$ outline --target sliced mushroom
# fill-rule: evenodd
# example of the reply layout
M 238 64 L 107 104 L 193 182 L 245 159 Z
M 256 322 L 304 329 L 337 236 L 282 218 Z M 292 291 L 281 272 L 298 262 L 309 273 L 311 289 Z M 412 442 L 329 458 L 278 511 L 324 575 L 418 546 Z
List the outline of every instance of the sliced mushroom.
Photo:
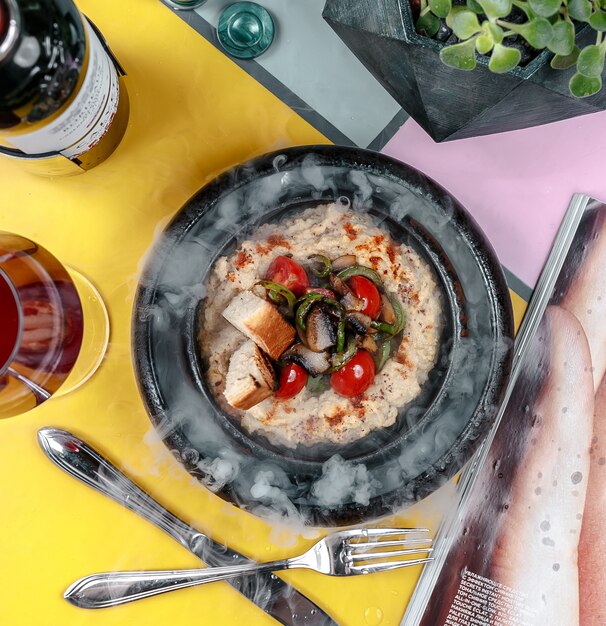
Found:
M 306 333 L 307 345 L 313 352 L 322 352 L 334 346 L 336 342 L 336 333 L 334 325 L 331 318 L 323 306 L 314 306 L 308 316 L 306 322 L 307 328 Z
M 341 296 L 345 296 L 348 293 L 352 294 L 351 290 L 342 279 L 338 278 L 337 274 L 330 273 L 328 278 L 331 286 L 334 291 Z
M 364 307 L 364 301 L 356 297 L 350 290 L 342 299 L 342 303 L 347 311 L 361 311 Z
M 263 286 L 258 283 L 256 283 L 251 289 L 251 290 L 256 296 L 265 300 L 267 299 L 267 291 Z
M 366 334 L 359 343 L 360 347 L 372 353 L 377 352 L 378 346 L 374 338 L 370 334 Z
M 329 282 L 334 291 L 341 296 L 341 302 L 347 311 L 361 311 L 364 307 L 364 301 L 356 297 L 345 281 L 340 278 L 336 275 L 331 273 L 329 276 Z
M 297 323 L 296 327 L 297 333 L 299 339 L 303 344 L 303 345 L 307 347 L 307 340 L 306 331 L 304 331 Z
M 382 303 L 381 311 L 380 315 L 380 319 L 385 322 L 392 325 L 396 323 L 396 315 L 393 306 L 388 297 L 384 294 L 381 295 Z
M 371 326 L 372 321 L 371 317 L 363 313 L 356 311 L 348 311 L 346 315 L 346 322 L 353 328 L 356 333 L 361 335 L 366 334 Z
M 315 352 L 306 347 L 301 343 L 297 343 L 282 354 L 281 361 L 293 362 L 301 366 L 312 376 L 318 376 L 328 370 L 331 365 L 330 356 L 328 352 Z
M 342 270 L 346 268 L 357 264 L 357 260 L 356 256 L 352 254 L 348 254 L 339 257 L 332 262 L 332 267 L 333 271 L 337 272 Z

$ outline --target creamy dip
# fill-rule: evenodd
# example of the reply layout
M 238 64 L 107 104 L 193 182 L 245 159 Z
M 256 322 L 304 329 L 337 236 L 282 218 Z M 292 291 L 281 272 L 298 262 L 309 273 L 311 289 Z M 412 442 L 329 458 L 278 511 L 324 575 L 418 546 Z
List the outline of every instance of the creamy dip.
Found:
M 208 365 L 207 380 L 221 405 L 239 418 L 245 430 L 264 434 L 271 442 L 290 447 L 300 444 L 311 446 L 323 443 L 345 444 L 363 437 L 371 431 L 393 425 L 399 410 L 417 397 L 437 360 L 442 324 L 443 302 L 433 272 L 425 261 L 409 246 L 399 244 L 367 214 L 353 211 L 332 203 L 309 209 L 293 217 L 261 227 L 232 254 L 218 259 L 210 275 L 207 300 L 201 311 L 199 342 L 203 356 Z M 313 393 L 306 387 L 295 397 L 285 400 L 269 398 L 246 411 L 237 411 L 227 405 L 223 397 L 224 383 L 230 356 L 247 338 L 222 318 L 222 313 L 235 295 L 254 286 L 264 275 L 271 261 L 278 255 L 292 255 L 292 259 L 306 266 L 310 254 L 321 254 L 333 259 L 345 254 L 355 254 L 359 264 L 373 268 L 381 275 L 385 291 L 397 294 L 407 318 L 401 342 L 395 354 L 376 375 L 372 385 L 357 398 L 343 398 L 329 388 L 319 393 Z

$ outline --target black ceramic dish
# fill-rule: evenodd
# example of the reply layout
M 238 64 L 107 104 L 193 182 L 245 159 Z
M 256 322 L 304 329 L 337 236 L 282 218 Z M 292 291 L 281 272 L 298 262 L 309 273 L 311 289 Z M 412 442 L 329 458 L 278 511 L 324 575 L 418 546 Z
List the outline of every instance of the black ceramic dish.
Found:
M 469 458 L 492 424 L 508 378 L 513 340 L 513 320 L 506 282 L 492 248 L 468 214 L 446 191 L 416 170 L 387 157 L 367 151 L 333 146 L 296 147 L 260 157 L 220 176 L 197 193 L 175 217 L 152 250 L 137 293 L 133 319 L 134 359 L 139 386 L 152 421 L 168 446 L 191 473 L 224 498 L 256 513 L 301 514 L 312 525 L 343 525 L 380 517 L 426 496 L 454 475 Z M 372 433 L 361 441 L 342 448 L 289 450 L 272 446 L 264 437 L 251 436 L 221 412 L 206 387 L 196 337 L 198 313 L 205 304 L 203 286 L 214 261 L 260 224 L 281 218 L 288 212 L 347 197 L 355 210 L 372 211 L 397 240 L 412 244 L 432 265 L 444 295 L 446 318 L 441 357 L 419 399 L 402 411 L 394 427 Z M 325 489 L 333 478 L 339 479 L 337 489 Z

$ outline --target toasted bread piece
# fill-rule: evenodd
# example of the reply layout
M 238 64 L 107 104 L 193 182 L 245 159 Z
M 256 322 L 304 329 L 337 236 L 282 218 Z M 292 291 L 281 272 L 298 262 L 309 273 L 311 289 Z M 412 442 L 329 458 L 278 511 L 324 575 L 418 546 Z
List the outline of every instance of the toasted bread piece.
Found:
M 275 306 L 259 297 L 250 291 L 244 291 L 233 298 L 223 313 L 224 318 L 253 341 L 274 360 L 278 360 L 283 352 L 293 343 L 295 336 L 295 330 L 283 317 Z
M 246 410 L 254 406 L 272 395 L 277 385 L 276 375 L 271 364 L 266 356 L 253 341 L 249 340 L 237 349 L 231 356 L 226 377 L 224 396 L 229 404 L 236 409 Z

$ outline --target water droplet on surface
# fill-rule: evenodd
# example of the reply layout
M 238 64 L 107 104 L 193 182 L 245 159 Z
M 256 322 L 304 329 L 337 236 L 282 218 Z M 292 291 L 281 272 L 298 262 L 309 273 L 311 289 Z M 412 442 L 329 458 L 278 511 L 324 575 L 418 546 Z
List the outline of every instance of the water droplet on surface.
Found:
M 535 494 L 538 495 L 540 495 L 542 493 L 542 489 L 539 487 L 538 486 L 535 490 Z
M 311 616 L 312 615 L 315 615 L 317 612 L 318 611 L 314 608 L 313 607 L 310 611 Z
M 540 525 L 541 530 L 546 532 L 550 530 L 551 526 L 549 522 L 547 521 L 542 521 Z
M 383 613 L 381 609 L 377 607 L 370 607 L 365 610 L 364 615 L 366 623 L 370 626 L 378 626 L 383 620 Z
M 598 461 L 598 464 L 601 465 L 605 465 L 606 463 L 606 457 L 600 457 Z
M 571 476 L 571 480 L 573 484 L 577 484 L 581 482 L 583 477 L 583 476 L 581 472 L 577 471 L 578 472 L 574 472 Z
M 545 537 L 542 539 L 542 543 L 547 546 L 553 547 L 555 546 L 555 542 L 550 538 L 549 537 Z
M 560 565 L 558 563 L 554 563 L 552 567 L 554 571 L 558 571 L 560 569 Z
M 278 577 L 274 574 L 272 574 L 270 575 L 271 579 L 276 580 L 277 578 Z

